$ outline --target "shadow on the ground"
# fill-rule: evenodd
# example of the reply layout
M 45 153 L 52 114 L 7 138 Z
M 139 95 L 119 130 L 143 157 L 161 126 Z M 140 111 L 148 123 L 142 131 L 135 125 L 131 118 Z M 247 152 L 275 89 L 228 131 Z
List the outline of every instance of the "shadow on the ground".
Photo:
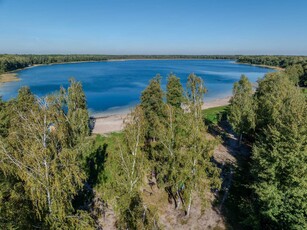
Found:
M 226 118 L 222 118 L 218 124 L 212 124 L 207 127 L 210 134 L 221 139 L 223 145 L 226 149 L 225 154 L 230 154 L 235 160 L 235 162 L 219 161 L 213 159 L 213 161 L 221 170 L 221 178 L 223 182 L 220 190 L 217 195 L 218 198 L 214 204 L 215 210 L 223 215 L 227 223 L 229 229 L 247 229 L 251 222 L 250 217 L 250 213 L 253 212 L 251 205 L 249 205 L 250 197 L 253 195 L 250 187 L 250 182 L 252 179 L 250 173 L 250 167 L 251 145 L 248 139 L 244 139 L 240 147 L 238 141 L 238 136 L 235 134 Z
M 95 196 L 93 188 L 95 187 L 95 185 L 99 184 L 101 179 L 101 172 L 103 172 L 106 160 L 108 155 L 107 154 L 107 149 L 108 145 L 104 144 L 103 146 L 98 146 L 98 148 L 94 149 L 92 152 L 86 159 L 85 171 L 86 171 L 88 177 L 83 187 L 78 193 L 78 195 L 74 198 L 73 205 L 75 209 L 89 210 L 91 207 L 94 201 Z

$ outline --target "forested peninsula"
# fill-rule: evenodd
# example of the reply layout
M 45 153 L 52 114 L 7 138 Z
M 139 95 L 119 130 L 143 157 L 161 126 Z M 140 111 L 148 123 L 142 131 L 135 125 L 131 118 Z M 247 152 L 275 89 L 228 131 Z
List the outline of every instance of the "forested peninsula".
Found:
M 295 83 L 302 87 L 307 87 L 307 57 L 305 56 L 240 56 L 237 60 L 238 63 L 242 63 L 256 65 L 268 66 L 277 67 L 283 68 L 292 79 Z

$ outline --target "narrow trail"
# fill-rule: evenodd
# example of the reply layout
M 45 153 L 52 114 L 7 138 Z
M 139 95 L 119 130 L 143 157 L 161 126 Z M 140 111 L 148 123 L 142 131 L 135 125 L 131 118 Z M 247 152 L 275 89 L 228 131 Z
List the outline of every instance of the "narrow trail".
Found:
M 233 180 L 233 175 L 235 171 L 238 166 L 238 162 L 240 158 L 248 156 L 250 153 L 249 147 L 243 144 L 239 148 L 238 143 L 238 139 L 233 131 L 227 121 L 223 121 L 217 126 L 212 127 L 208 130 L 213 137 L 221 137 L 221 144 L 215 149 L 214 154 L 214 159 L 221 170 L 221 177 L 223 182 L 221 189 L 219 193 L 220 195 L 220 199 L 217 212 L 217 215 L 221 215 L 224 220 L 223 211 L 225 207 L 225 203 L 227 200 L 229 193 Z

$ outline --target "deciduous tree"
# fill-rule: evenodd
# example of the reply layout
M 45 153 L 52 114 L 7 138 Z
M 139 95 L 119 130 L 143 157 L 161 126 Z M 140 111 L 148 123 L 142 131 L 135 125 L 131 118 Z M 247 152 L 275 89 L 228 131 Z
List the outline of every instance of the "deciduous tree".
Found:
M 234 130 L 234 131 L 240 135 L 239 142 L 239 146 L 241 143 L 243 133 L 244 134 L 248 134 L 254 129 L 255 125 L 255 114 L 254 109 L 252 84 L 251 84 L 246 76 L 242 75 L 240 80 L 234 84 L 233 91 L 233 95 L 230 101 L 228 119 Z

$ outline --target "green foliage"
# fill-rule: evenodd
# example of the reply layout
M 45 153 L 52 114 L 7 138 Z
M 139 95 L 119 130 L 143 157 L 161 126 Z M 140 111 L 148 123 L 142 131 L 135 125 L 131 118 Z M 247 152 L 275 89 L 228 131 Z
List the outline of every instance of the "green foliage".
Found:
M 183 88 L 180 82 L 180 78 L 177 78 L 174 74 L 170 74 L 170 75 L 168 78 L 167 87 L 166 98 L 166 102 L 172 106 L 176 107 L 177 108 L 181 108 L 181 106 L 183 102 Z
M 2 101 L 2 97 L 0 97 L 0 138 L 3 138 L 7 136 L 8 135 L 9 119 L 9 115 L 6 108 L 7 105 L 8 104 Z
M 289 77 L 294 75 L 297 70 L 295 66 L 287 68 L 286 72 L 280 72 L 268 74 L 261 80 L 259 81 L 259 85 L 252 99 L 254 105 L 255 119 L 255 142 L 253 146 L 251 160 L 247 159 L 243 159 L 234 176 L 234 180 L 233 185 L 230 191 L 228 206 L 234 214 L 231 216 L 233 223 L 236 228 L 250 229 L 306 229 L 307 225 L 306 201 L 307 191 L 306 175 L 307 145 L 307 111 L 306 100 L 301 90 L 293 84 L 293 78 Z M 244 110 L 238 106 L 236 113 L 242 113 Z
M 299 85 L 300 81 L 304 74 L 304 70 L 302 66 L 303 65 L 297 64 L 289 66 L 285 69 L 285 73 L 289 76 L 290 80 L 296 85 Z
M 267 76 L 259 83 L 259 87 L 256 94 L 256 98 L 258 106 L 257 111 L 258 118 L 256 123 L 258 132 L 255 144 L 253 148 L 253 161 L 252 170 L 255 180 L 253 187 L 258 199 L 262 221 L 269 226 L 275 226 L 284 229 L 305 229 L 307 226 L 306 200 L 307 192 L 307 184 L 306 177 L 301 175 L 307 175 L 306 163 L 307 157 L 307 109 L 304 97 L 300 90 L 290 84 L 290 80 L 285 76 L 278 74 L 272 74 Z
M 26 86 L 19 88 L 18 94 L 16 100 L 16 106 L 18 107 L 18 111 L 22 112 L 26 112 L 30 109 L 31 109 L 33 105 L 35 102 L 35 97 L 30 90 L 30 88 Z
M 0 170 L 0 229 L 30 229 L 34 226 L 42 226 L 38 219 L 35 218 L 35 214 L 33 210 L 33 206 L 29 200 L 25 195 L 25 192 L 23 187 L 23 183 L 12 176 L 5 176 Z
M 84 140 L 85 134 L 81 133 L 72 133 L 71 121 L 65 112 L 64 107 L 63 95 L 51 95 L 44 98 L 35 98 L 28 88 L 21 88 L 16 100 L 11 101 L 6 108 L 9 114 L 10 122 L 7 136 L 0 139 L 0 152 L 1 160 L 0 167 L 1 171 L 10 177 L 15 178 L 17 182 L 12 186 L 21 185 L 28 202 L 32 208 L 28 213 L 35 212 L 37 220 L 42 223 L 45 227 L 56 229 L 61 228 L 66 229 L 74 223 L 78 223 L 85 217 L 85 213 L 78 217 L 72 205 L 72 200 L 82 186 L 85 179 L 85 175 L 80 163 L 82 156 L 89 148 L 90 143 Z M 88 120 L 86 116 L 77 118 L 81 124 L 87 123 Z M 11 205 L 14 200 L 10 198 L 4 205 Z M 68 101 L 73 102 L 77 99 L 68 96 Z M 80 141 L 82 136 L 82 142 L 70 141 L 74 138 Z M 25 210 L 24 216 L 28 215 Z
M 72 139 L 76 142 L 80 142 L 79 138 L 83 139 L 84 137 L 88 136 L 90 131 L 89 126 L 89 115 L 87 110 L 86 101 L 85 95 L 82 88 L 82 84 L 80 82 L 76 82 L 74 79 L 70 79 L 70 86 L 68 89 L 67 103 L 68 109 L 68 113 L 67 115 L 70 123 L 70 127 L 72 131 L 73 138 Z
M 113 204 L 118 215 L 117 222 L 117 227 L 120 229 L 146 229 L 153 225 L 154 217 L 150 210 L 148 208 L 143 202 L 140 195 L 140 187 L 143 183 L 143 180 L 148 169 L 148 164 L 146 155 L 142 148 L 145 141 L 146 121 L 141 107 L 137 107 L 127 118 L 125 122 L 125 128 L 122 137 L 120 136 L 115 142 L 115 149 L 109 156 L 107 160 L 106 173 L 107 179 L 102 189 L 105 198 Z
M 251 84 L 246 76 L 242 75 L 240 80 L 234 84 L 233 91 L 233 95 L 230 101 L 228 117 L 229 121 L 233 128 L 235 132 L 241 135 L 244 133 L 247 134 L 253 130 L 255 126 L 255 117 L 253 101 L 253 92 Z
M 155 149 L 154 154 L 154 163 L 157 175 L 157 179 L 160 185 L 164 187 L 168 193 L 169 197 L 173 199 L 175 204 L 175 208 L 182 206 L 188 217 L 193 200 L 192 195 L 195 193 L 201 197 L 204 204 L 206 204 L 206 194 L 211 188 L 220 186 L 219 177 L 219 171 L 211 161 L 211 159 L 216 142 L 208 140 L 206 136 L 206 128 L 203 122 L 202 117 L 201 107 L 205 90 L 202 79 L 192 74 L 188 78 L 185 106 L 189 112 L 185 114 L 183 110 L 179 110 L 169 104 L 166 106 L 165 119 L 160 123 L 157 144 L 161 146 Z
M 141 102 L 140 106 L 141 106 L 144 112 L 146 121 L 148 126 L 148 130 L 146 134 L 146 138 L 149 140 L 150 139 L 154 139 L 156 135 L 157 127 L 159 123 L 161 118 L 163 118 L 164 114 L 163 115 L 164 107 L 163 98 L 164 94 L 161 88 L 161 82 L 160 84 L 161 79 L 160 75 L 157 75 L 156 77 L 152 79 L 147 87 L 142 93 L 141 98 Z
M 202 111 L 204 120 L 205 120 L 205 123 L 209 125 L 210 124 L 218 124 L 218 123 L 222 117 L 228 110 L 229 107 L 227 106 L 218 106 L 220 107 L 209 108 Z
M 261 65 L 273 66 L 277 67 L 286 68 L 285 71 L 286 73 L 294 84 L 298 84 L 299 86 L 306 87 L 307 85 L 307 57 L 305 56 L 242 56 L 237 59 L 237 62 L 242 63 Z

